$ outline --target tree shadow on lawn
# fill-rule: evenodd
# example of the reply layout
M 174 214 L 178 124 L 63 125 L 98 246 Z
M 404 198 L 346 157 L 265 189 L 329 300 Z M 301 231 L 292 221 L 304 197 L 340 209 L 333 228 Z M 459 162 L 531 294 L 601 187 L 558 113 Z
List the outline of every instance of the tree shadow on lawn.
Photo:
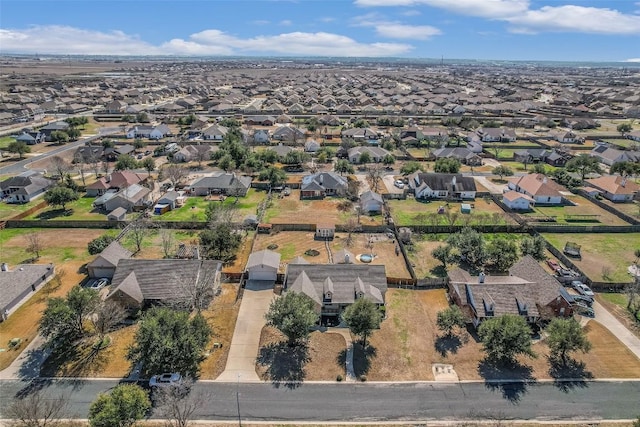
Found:
M 53 377 L 59 375 L 67 377 L 83 377 L 90 376 L 102 370 L 107 361 L 107 356 L 102 350 L 105 348 L 100 348 L 95 345 L 95 339 L 91 337 L 70 345 L 62 349 L 54 350 L 42 365 L 41 374 L 47 377 Z
M 578 388 L 587 388 L 589 385 L 588 380 L 595 378 L 590 371 L 586 370 L 586 366 L 584 362 L 578 361 L 572 358 L 567 358 L 566 362 L 563 362 L 561 358 L 558 358 L 549 356 L 548 359 L 550 365 L 549 372 L 550 376 L 554 379 L 554 385 L 560 390 L 566 393 Z
M 430 273 L 434 276 L 440 278 L 448 277 L 447 276 L 447 269 L 441 264 L 437 266 L 430 269 Z
M 353 367 L 356 378 L 360 378 L 367 375 L 371 367 L 371 363 L 372 359 L 376 357 L 377 353 L 376 348 L 369 344 L 366 348 L 363 348 L 361 341 L 356 341 L 352 343 L 354 352 L 353 357 Z M 344 360 L 341 356 L 343 352 L 338 358 Z M 346 350 L 344 350 L 345 356 L 346 359 Z
M 294 389 L 300 386 L 306 375 L 304 368 L 305 364 L 309 361 L 308 348 L 306 343 L 297 345 L 293 347 L 289 346 L 286 341 L 272 343 L 262 347 L 259 352 L 257 361 L 260 365 L 268 367 L 263 376 L 265 380 L 270 380 L 277 389 L 283 383 L 288 389 Z
M 528 366 L 516 362 L 512 364 L 503 365 L 491 360 L 485 359 L 480 362 L 478 368 L 478 372 L 485 381 L 485 387 L 493 391 L 499 390 L 504 398 L 516 405 L 527 392 L 529 384 L 537 382 L 532 375 L 532 368 Z
M 74 211 L 73 209 L 65 209 L 59 208 L 61 209 L 55 209 L 42 212 L 36 215 L 36 219 L 41 220 L 48 220 L 60 217 L 69 216 L 73 215 Z
M 456 354 L 458 350 L 462 345 L 463 343 L 459 336 L 455 335 L 450 336 L 442 335 L 437 337 L 434 343 L 434 347 L 437 352 L 443 357 L 447 357 L 448 353 Z

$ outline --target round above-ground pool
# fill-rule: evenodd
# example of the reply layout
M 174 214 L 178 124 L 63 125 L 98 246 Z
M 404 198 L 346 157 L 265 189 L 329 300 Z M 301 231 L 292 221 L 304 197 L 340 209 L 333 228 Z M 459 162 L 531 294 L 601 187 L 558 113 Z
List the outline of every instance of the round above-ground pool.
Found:
M 369 254 L 361 254 L 359 257 L 361 262 L 365 263 L 369 263 L 372 262 L 373 258 L 373 256 Z

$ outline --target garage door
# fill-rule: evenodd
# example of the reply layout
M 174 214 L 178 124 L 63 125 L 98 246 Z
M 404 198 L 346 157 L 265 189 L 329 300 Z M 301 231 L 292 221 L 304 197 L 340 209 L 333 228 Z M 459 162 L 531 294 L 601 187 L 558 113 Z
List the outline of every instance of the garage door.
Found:
M 94 268 L 90 268 L 89 271 L 89 276 L 93 278 L 113 278 L 114 273 L 114 269 L 112 268 L 101 268 L 98 267 Z
M 276 279 L 276 273 L 272 271 L 260 270 L 249 271 L 249 280 L 264 280 L 275 281 Z

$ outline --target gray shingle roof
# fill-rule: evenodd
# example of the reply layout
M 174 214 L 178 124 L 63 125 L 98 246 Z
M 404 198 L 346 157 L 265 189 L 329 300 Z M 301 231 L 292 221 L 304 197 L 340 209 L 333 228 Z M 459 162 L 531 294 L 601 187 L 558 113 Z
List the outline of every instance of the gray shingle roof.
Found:
M 26 264 L 18 265 L 9 271 L 0 271 L 0 308 L 4 308 L 9 304 L 33 284 L 39 283 L 41 278 L 54 268 L 53 264 Z
M 119 261 L 122 259 L 128 259 L 132 257 L 132 252 L 131 252 L 118 243 L 120 242 L 114 241 L 106 247 L 94 260 L 90 262 L 87 266 L 98 267 L 103 267 L 108 266 L 113 267 L 117 266 Z
M 255 266 L 262 265 L 266 265 L 278 269 L 279 267 L 281 257 L 280 253 L 268 250 L 264 250 L 251 253 L 248 259 L 246 267 L 248 269 Z

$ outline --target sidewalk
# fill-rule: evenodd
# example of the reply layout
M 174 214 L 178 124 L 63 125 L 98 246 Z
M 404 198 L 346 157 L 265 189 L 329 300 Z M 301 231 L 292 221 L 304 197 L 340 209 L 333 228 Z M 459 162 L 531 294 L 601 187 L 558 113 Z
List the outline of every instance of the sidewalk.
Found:
M 38 334 L 27 346 L 22 352 L 11 364 L 11 365 L 0 372 L 0 379 L 22 379 L 35 378 L 39 377 L 41 367 L 51 351 L 42 349 L 42 348 L 45 343 L 45 339 Z

